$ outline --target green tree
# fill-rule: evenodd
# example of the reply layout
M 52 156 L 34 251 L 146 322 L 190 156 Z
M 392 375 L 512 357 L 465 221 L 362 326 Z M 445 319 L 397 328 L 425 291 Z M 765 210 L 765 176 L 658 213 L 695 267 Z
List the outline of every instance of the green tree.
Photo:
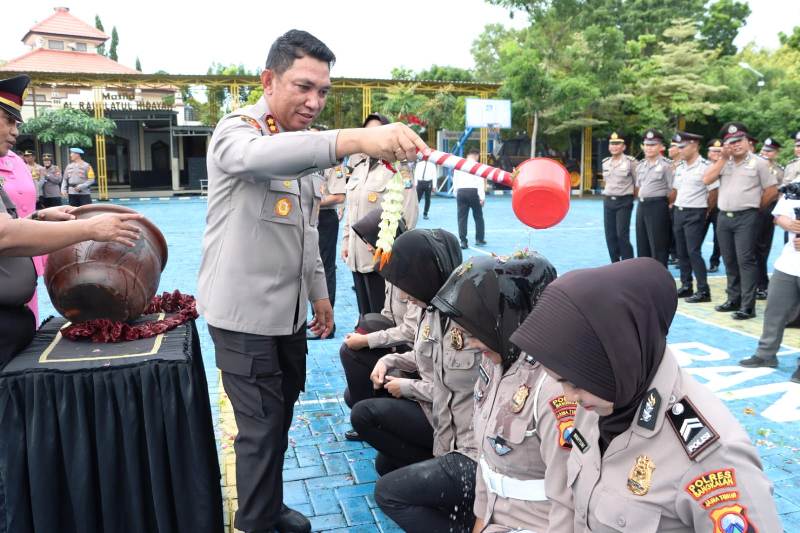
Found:
M 104 32 L 104 28 L 100 18 L 99 15 L 96 15 L 95 20 L 95 27 L 102 32 Z M 97 48 L 97 53 L 104 56 L 106 55 L 105 48 L 105 44 L 100 44 Z
M 27 120 L 21 127 L 21 133 L 36 136 L 41 143 L 53 142 L 60 145 L 84 147 L 92 147 L 95 135 L 113 135 L 117 125 L 111 120 L 106 118 L 97 119 L 79 110 L 68 108 L 53 110 L 48 110 L 34 118 Z
M 138 56 L 136 58 L 135 65 L 135 69 L 140 72 L 142 72 L 142 68 L 140 60 Z
M 796 26 L 793 30 L 792 34 L 788 35 L 783 33 L 784 32 L 779 32 L 779 40 L 782 45 L 800 51 L 800 26 Z
M 464 82 L 470 82 L 475 81 L 475 76 L 471 70 L 450 66 L 441 66 L 433 64 L 430 68 L 418 72 L 413 78 L 417 81 L 441 81 Z
M 745 2 L 741 2 L 734 0 L 718 0 L 708 7 L 707 13 L 700 26 L 700 32 L 709 48 L 719 51 L 721 55 L 735 55 L 737 50 L 733 42 L 744 25 L 751 12 L 749 5 Z
M 498 82 L 503 80 L 503 76 L 500 54 L 500 47 L 507 41 L 520 42 L 526 32 L 506 28 L 500 24 L 491 24 L 484 27 L 484 31 L 473 41 L 471 52 L 476 66 L 475 71 L 475 78 L 482 81 Z
M 413 83 L 390 87 L 383 96 L 382 94 L 378 106 L 379 111 L 394 120 L 400 120 L 410 115 L 417 115 L 428 99 L 424 96 L 416 93 L 417 85 Z
M 119 39 L 116 27 L 115 26 L 112 28 L 111 45 L 110 43 L 109 55 L 108 57 L 114 61 L 118 61 L 118 57 L 117 50 L 119 42 Z

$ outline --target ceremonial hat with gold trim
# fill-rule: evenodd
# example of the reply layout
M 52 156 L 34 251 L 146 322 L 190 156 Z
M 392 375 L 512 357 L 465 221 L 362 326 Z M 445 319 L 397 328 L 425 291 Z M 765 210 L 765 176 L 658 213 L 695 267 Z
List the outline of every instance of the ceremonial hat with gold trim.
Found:
M 722 148 L 722 141 L 718 138 L 714 138 L 709 141 L 707 145 L 708 148 L 714 150 L 721 150 Z
M 626 142 L 624 138 L 623 134 L 617 131 L 612 131 L 609 136 L 608 140 L 610 144 L 623 144 Z
M 2 109 L 12 116 L 16 120 L 22 122 L 22 118 L 21 111 L 23 103 L 23 94 L 31 79 L 26 75 L 19 75 L 9 79 L 0 80 L 0 109 Z

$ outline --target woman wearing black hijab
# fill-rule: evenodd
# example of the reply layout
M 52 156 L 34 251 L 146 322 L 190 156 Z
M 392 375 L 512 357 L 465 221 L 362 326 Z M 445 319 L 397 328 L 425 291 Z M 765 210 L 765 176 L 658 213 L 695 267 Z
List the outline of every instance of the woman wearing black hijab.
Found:
M 374 397 L 376 393 L 369 376 L 380 357 L 388 353 L 410 351 L 412 347 L 422 310 L 416 305 L 409 302 L 407 297 L 401 290 L 390 283 L 386 281 L 384 309 L 379 313 L 369 313 L 360 318 L 356 331 L 347 335 L 340 349 L 340 356 L 347 384 L 344 394 L 345 403 L 351 408 L 361 400 Z M 367 244 L 371 251 L 375 249 L 379 231 L 379 225 L 382 208 L 369 213 L 352 227 L 352 231 Z M 359 440 L 358 434 L 352 430 L 345 433 L 347 440 Z M 401 219 L 396 236 L 401 235 L 405 230 L 405 224 Z
M 382 160 L 370 158 L 363 154 L 350 156 L 347 165 L 350 169 L 350 175 L 346 187 L 346 193 L 343 238 L 341 249 L 342 258 L 352 272 L 360 317 L 368 313 L 380 313 L 384 303 L 384 280 L 378 273 L 371 253 L 364 242 L 351 232 L 351 227 L 371 211 L 380 209 L 387 186 L 395 173 L 388 163 Z M 411 183 L 404 192 L 403 219 L 409 229 L 415 228 L 418 216 L 418 199 Z M 389 120 L 381 114 L 373 113 L 366 117 L 362 127 L 369 128 L 389 124 Z
M 418 229 L 404 233 L 394 242 L 391 259 L 380 272 L 387 281 L 408 295 L 410 305 L 416 305 L 423 310 L 415 336 L 413 351 L 387 354 L 378 361 L 370 377 L 376 390 L 384 389 L 394 397 L 370 398 L 356 403 L 351 412 L 351 422 L 355 431 L 378 451 L 375 468 L 381 476 L 398 468 L 431 458 L 434 444 L 432 403 L 433 383 L 433 353 L 441 350 L 442 337 L 438 314 L 428 306 L 451 272 L 461 263 L 461 252 L 457 237 L 442 229 Z M 417 373 L 418 379 L 398 377 L 397 373 Z
M 718 398 L 679 367 L 665 340 L 678 303 L 674 279 L 657 261 L 640 257 L 607 266 L 570 272 L 548 286 L 534 310 L 510 340 L 542 363 L 550 374 L 562 383 L 566 396 L 580 405 L 571 438 L 574 447 L 569 461 L 567 482 L 573 492 L 575 532 L 596 531 L 634 531 L 638 533 L 707 531 L 747 533 L 781 531 L 769 480 L 763 473 L 758 454 L 745 431 Z M 599 423 L 586 419 L 586 410 L 599 414 Z

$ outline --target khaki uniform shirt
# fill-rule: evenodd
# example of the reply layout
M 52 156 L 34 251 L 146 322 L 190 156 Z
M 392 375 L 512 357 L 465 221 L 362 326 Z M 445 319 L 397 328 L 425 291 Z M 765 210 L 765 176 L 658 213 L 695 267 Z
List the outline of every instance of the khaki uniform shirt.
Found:
M 63 180 L 61 186 L 62 193 L 75 194 L 90 194 L 90 188 L 95 180 L 95 174 L 90 164 L 84 161 L 70 162 L 64 170 Z
M 571 533 L 573 528 L 572 494 L 566 486 L 567 464 L 571 447 L 568 437 L 573 425 L 577 403 L 566 401 L 562 386 L 546 374 L 542 366 L 524 353 L 503 375 L 501 366 L 483 357 L 475 390 L 476 407 L 474 421 L 475 434 L 481 457 L 476 478 L 474 513 L 485 522 L 485 532 L 503 532 L 518 528 L 545 533 Z M 544 480 L 547 501 L 528 501 L 500 496 L 487 487 L 484 477 L 485 465 L 493 472 L 519 480 Z
M 396 326 L 366 334 L 369 349 L 391 347 L 405 345 L 411 345 L 414 341 L 416 332 L 423 310 L 417 305 L 409 302 L 407 298 L 401 295 L 402 291 L 387 281 L 385 285 L 385 304 L 380 314 L 393 322 Z
M 572 439 L 573 447 L 569 460 L 567 482 L 573 493 L 575 513 L 575 532 L 630 532 L 641 533 L 672 532 L 778 532 L 782 530 L 772 495 L 772 486 L 764 472 L 757 452 L 744 429 L 719 399 L 680 368 L 671 352 L 667 350 L 633 423 L 626 431 L 614 438 L 601 458 L 598 444 L 599 432 L 597 423 L 583 418 L 584 412 L 579 408 Z
M 348 250 L 348 256 L 345 262 L 351 271 L 365 273 L 374 271 L 373 253 L 369 251 L 366 244 L 356 235 L 350 233 L 350 227 L 371 211 L 380 208 L 388 184 L 394 175 L 385 165 L 362 155 L 352 156 L 349 164 L 353 170 L 346 186 L 346 208 L 342 247 Z M 415 227 L 418 216 L 418 203 L 416 191 L 412 188 L 404 190 L 403 218 L 409 231 Z
M 672 190 L 673 172 L 672 162 L 663 157 L 660 157 L 652 164 L 645 159 L 639 162 L 636 168 L 636 187 L 638 187 L 638 194 L 639 198 L 646 198 L 667 197 Z
M 785 173 L 785 168 L 779 164 L 775 162 L 763 158 L 768 164 L 770 172 L 774 175 L 777 181 L 777 184 L 781 184 L 783 181 Z
M 800 156 L 790 161 L 786 166 L 784 170 L 784 174 L 782 183 L 786 184 L 790 183 L 800 177 Z
M 257 104 L 240 109 L 224 117 L 218 124 L 210 141 L 207 157 L 208 175 L 208 208 L 198 283 L 198 309 L 212 326 L 234 331 L 269 336 L 287 335 L 298 331 L 306 321 L 307 302 L 327 298 L 324 268 L 319 255 L 317 223 L 321 196 L 320 188 L 313 186 L 312 173 L 336 165 L 335 151 L 337 131 L 317 132 L 286 132 L 270 135 L 264 118 L 270 113 L 263 97 Z
M 404 382 L 401 388 L 401 394 L 405 398 L 417 401 L 425 414 L 429 422 L 433 425 L 432 405 L 433 395 L 433 353 L 435 345 L 430 333 L 434 319 L 438 320 L 438 314 L 421 310 L 421 317 L 415 334 L 413 350 L 401 353 L 391 353 L 382 357 L 379 361 L 385 364 L 388 370 L 398 370 L 409 373 L 416 372 L 420 375 L 420 379 L 415 379 Z
M 681 161 L 676 170 L 673 182 L 673 186 L 677 192 L 675 206 L 682 208 L 708 208 L 708 192 L 719 187 L 718 180 L 710 185 L 703 184 L 703 176 L 709 165 L 708 161 L 701 157 L 697 157 L 693 164 L 689 165 L 686 161 Z
M 46 173 L 45 167 L 36 163 L 31 164 L 33 165 L 28 165 L 29 170 L 32 178 L 36 186 L 37 190 L 37 196 L 42 196 L 42 187 L 45 180 L 44 178 Z
M 740 211 L 753 208 L 760 208 L 761 198 L 764 190 L 778 184 L 776 177 L 770 170 L 768 162 L 762 158 L 750 153 L 737 165 L 732 158 L 724 165 L 719 178 L 720 184 L 718 206 L 721 211 Z
M 633 157 L 622 153 L 620 158 L 615 160 L 612 156 L 605 158 L 602 163 L 602 170 L 604 182 L 604 188 L 602 194 L 605 196 L 621 196 L 632 195 L 634 191 L 634 185 L 635 179 L 634 175 L 637 164 L 637 160 Z
M 323 181 L 322 197 L 339 194 L 344 195 L 346 192 L 346 173 L 343 165 L 338 165 L 335 167 L 327 169 L 322 172 Z M 323 210 L 336 210 L 340 204 L 331 204 L 320 208 Z
M 42 196 L 48 198 L 60 197 L 61 193 L 62 173 L 59 167 L 55 165 L 51 165 L 50 167 L 44 167 L 44 177 L 42 185 Z

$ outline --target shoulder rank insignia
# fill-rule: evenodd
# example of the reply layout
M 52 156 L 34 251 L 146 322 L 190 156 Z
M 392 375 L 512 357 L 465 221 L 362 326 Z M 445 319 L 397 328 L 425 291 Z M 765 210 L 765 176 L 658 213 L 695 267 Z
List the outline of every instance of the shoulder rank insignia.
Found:
M 255 128 L 261 133 L 263 134 L 263 129 L 261 125 L 255 118 L 245 115 L 240 115 L 240 119 L 244 122 Z
M 521 412 L 525 405 L 529 395 L 530 389 L 527 385 L 523 384 L 517 390 L 514 394 L 511 401 L 511 411 L 516 414 Z
M 655 469 L 655 464 L 645 454 L 637 457 L 636 462 L 629 474 L 627 482 L 627 487 L 632 494 L 639 496 L 643 496 L 647 494 L 650 488 L 652 479 L 652 474 Z
M 739 503 L 717 509 L 711 512 L 710 516 L 713 521 L 714 527 L 713 533 L 756 533 L 756 528 L 751 524 L 746 516 L 746 508 Z
M 668 412 L 667 417 L 690 459 L 693 459 L 719 439 L 719 435 L 697 411 L 694 406 L 688 398 L 683 398 L 672 406 Z
M 451 332 L 451 347 L 456 350 L 464 350 L 464 340 L 463 333 L 459 328 L 454 328 Z
M 292 205 L 291 201 L 287 198 L 283 197 L 278 200 L 275 204 L 274 209 L 275 214 L 282 217 L 286 217 L 290 214 L 292 209 Z
M 652 389 L 647 392 L 641 406 L 638 421 L 638 425 L 649 430 L 653 430 L 656 424 L 658 411 L 661 401 L 661 397 L 656 389 Z
M 265 122 L 267 125 L 270 134 L 275 134 L 279 133 L 279 129 L 278 128 L 275 120 L 273 116 L 271 115 L 266 115 L 265 118 Z

